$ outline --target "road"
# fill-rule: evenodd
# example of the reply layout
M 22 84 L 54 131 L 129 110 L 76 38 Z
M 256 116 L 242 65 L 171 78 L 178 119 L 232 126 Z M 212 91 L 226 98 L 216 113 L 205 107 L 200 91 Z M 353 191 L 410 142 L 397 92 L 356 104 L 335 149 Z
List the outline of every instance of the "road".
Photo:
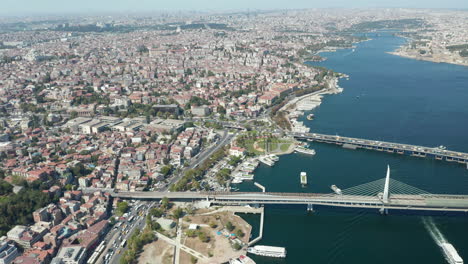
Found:
M 196 168 L 198 165 L 202 163 L 208 158 L 215 152 L 219 149 L 230 143 L 235 134 L 231 134 L 227 132 L 229 131 L 224 130 L 223 135 L 219 141 L 215 144 L 207 149 L 203 151 L 198 155 L 190 162 L 189 166 L 185 168 L 179 173 L 170 179 L 168 184 L 164 187 L 159 190 L 162 191 L 167 191 L 171 185 L 175 183 L 181 179 L 186 171 L 190 169 Z
M 120 227 L 114 227 L 106 236 L 104 240 L 106 241 L 106 247 L 105 249 L 96 263 L 119 263 L 122 256 L 124 252 L 127 247 L 127 245 L 123 248 L 120 247 L 121 242 L 125 239 L 128 239 L 131 235 L 137 228 L 141 230 L 145 227 L 145 217 L 148 213 L 149 209 L 154 206 L 155 202 L 140 202 L 131 207 L 128 213 L 128 217 L 134 216 L 133 222 L 129 222 L 126 220 L 121 220 L 122 224 Z M 112 255 L 108 261 L 109 262 L 104 261 L 105 254 L 112 252 Z M 146 212 L 142 214 L 144 216 L 139 216 L 139 212 Z M 141 205 L 137 211 L 136 207 L 137 205 Z M 122 226 L 127 225 L 124 227 Z

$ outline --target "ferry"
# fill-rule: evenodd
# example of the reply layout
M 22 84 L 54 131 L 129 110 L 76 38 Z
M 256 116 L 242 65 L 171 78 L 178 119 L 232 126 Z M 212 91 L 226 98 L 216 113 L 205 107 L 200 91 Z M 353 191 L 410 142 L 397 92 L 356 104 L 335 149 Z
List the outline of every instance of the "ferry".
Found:
M 305 154 L 314 155 L 316 154 L 315 150 L 300 146 L 297 146 L 295 149 L 296 152 Z
M 441 243 L 441 246 L 444 252 L 444 253 L 451 264 L 462 264 L 464 263 L 462 258 L 461 258 L 456 250 L 451 243 Z
M 283 247 L 278 247 L 259 245 L 255 245 L 257 246 L 247 248 L 247 252 L 253 254 L 257 255 L 270 257 L 285 258 L 286 256 L 286 249 Z
M 313 120 L 314 118 L 314 114 L 310 114 L 309 115 L 308 114 L 306 118 L 308 119 L 306 120 Z
M 335 185 L 331 185 L 331 189 L 337 194 L 340 195 L 342 195 L 342 190 Z
M 242 255 L 238 258 L 234 258 L 229 261 L 229 264 L 256 264 L 251 258 L 245 255 Z
M 300 181 L 302 185 L 303 186 L 307 185 L 307 173 L 305 172 L 301 172 L 300 175 Z

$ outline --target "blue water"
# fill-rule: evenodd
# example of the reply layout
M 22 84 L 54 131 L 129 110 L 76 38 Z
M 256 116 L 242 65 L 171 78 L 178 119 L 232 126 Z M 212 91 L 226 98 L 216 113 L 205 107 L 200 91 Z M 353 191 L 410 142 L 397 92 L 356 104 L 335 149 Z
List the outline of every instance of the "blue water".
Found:
M 468 152 L 468 67 L 419 61 L 386 54 L 403 44 L 406 40 L 387 34 L 372 36 L 373 40 L 357 44 L 356 50 L 340 50 L 334 53 L 323 53 L 328 60 L 314 64 L 350 75 L 350 80 L 340 79 L 340 85 L 344 90 L 343 94 L 326 96 L 321 106 L 313 111 L 316 117 L 314 121 L 302 120 L 315 132 L 430 146 L 446 145 L 448 149 Z M 422 221 L 423 215 L 391 211 L 389 216 L 380 216 L 377 211 L 320 207 L 312 214 L 306 212 L 306 206 L 269 206 L 266 211 L 264 239 L 259 244 L 285 246 L 289 252 L 287 258 L 283 260 L 251 256 L 258 263 L 446 263 L 444 256 Z M 392 178 L 433 193 L 468 194 L 468 171 L 463 165 L 427 159 L 363 150 L 348 150 L 332 145 L 315 143 L 311 146 L 316 150 L 317 156 L 299 154 L 283 155 L 274 167 L 261 166 L 256 172 L 254 180 L 267 187 L 267 191 L 294 192 L 331 192 L 329 185 L 334 184 L 343 189 L 385 177 L 386 164 L 392 167 Z M 448 241 L 453 244 L 463 258 L 468 259 L 468 216 L 463 214 L 455 216 L 440 214 L 434 217 L 434 222 Z M 308 173 L 309 186 L 302 188 L 299 183 L 299 174 L 302 170 Z M 259 190 L 251 183 L 240 184 L 241 190 Z

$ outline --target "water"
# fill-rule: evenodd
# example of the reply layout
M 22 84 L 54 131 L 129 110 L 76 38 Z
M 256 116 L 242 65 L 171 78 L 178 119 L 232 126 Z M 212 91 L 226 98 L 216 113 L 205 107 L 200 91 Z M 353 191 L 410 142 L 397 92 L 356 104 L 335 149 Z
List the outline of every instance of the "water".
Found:
M 468 67 L 420 61 L 395 56 L 385 53 L 395 49 L 406 40 L 382 33 L 380 36 L 372 36 L 373 40 L 358 44 L 355 52 L 348 50 L 322 54 L 329 60 L 316 64 L 350 75 L 350 79 L 339 81 L 344 90 L 343 94 L 326 96 L 321 106 L 313 111 L 316 117 L 312 122 L 301 118 L 314 132 L 431 146 L 445 145 L 448 149 L 468 152 Z M 265 221 L 264 239 L 259 244 L 282 246 L 287 247 L 288 255 L 284 260 L 250 256 L 258 263 L 447 263 L 437 241 L 432 235 L 435 229 L 428 229 L 420 213 L 390 212 L 390 216 L 382 216 L 375 210 L 368 210 L 316 207 L 314 213 L 306 213 L 306 206 L 267 206 Z M 296 192 L 331 192 L 330 185 L 334 184 L 343 189 L 385 177 L 386 165 L 391 165 L 392 178 L 432 193 L 468 194 L 468 170 L 462 165 L 427 159 L 363 150 L 349 150 L 331 145 L 315 143 L 311 146 L 318 152 L 316 156 L 297 154 L 282 156 L 274 167 L 261 166 L 256 172 L 254 180 L 267 187 L 267 191 Z M 468 236 L 468 216 L 463 214 L 455 216 L 441 213 L 431 218 L 444 239 L 453 244 L 463 259 L 468 259 L 468 244 L 464 242 Z M 305 188 L 300 187 L 299 174 L 302 170 L 308 173 L 309 185 Z M 241 190 L 259 191 L 252 183 L 244 183 L 240 185 Z

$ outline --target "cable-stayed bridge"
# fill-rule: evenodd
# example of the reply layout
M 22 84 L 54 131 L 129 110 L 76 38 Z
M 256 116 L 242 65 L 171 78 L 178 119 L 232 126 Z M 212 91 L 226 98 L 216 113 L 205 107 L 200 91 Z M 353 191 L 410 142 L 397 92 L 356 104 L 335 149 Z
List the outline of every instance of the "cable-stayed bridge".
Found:
M 356 208 L 372 208 L 384 211 L 388 209 L 411 210 L 438 211 L 447 211 L 468 212 L 468 195 L 431 194 L 417 188 L 390 178 L 390 170 L 388 167 L 387 175 L 384 179 L 378 180 L 343 190 L 339 193 L 302 193 L 254 192 L 112 192 L 111 196 L 124 199 L 158 200 L 166 197 L 172 200 L 190 201 L 203 200 L 213 204 L 234 205 L 257 204 L 294 204 L 319 205 Z

